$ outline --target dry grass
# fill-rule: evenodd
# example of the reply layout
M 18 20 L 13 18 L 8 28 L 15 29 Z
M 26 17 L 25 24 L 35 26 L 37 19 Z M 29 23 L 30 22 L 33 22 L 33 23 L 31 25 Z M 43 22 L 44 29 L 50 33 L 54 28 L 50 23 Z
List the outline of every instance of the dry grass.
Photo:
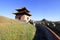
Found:
M 10 19 L 2 16 L 0 16 L 0 40 L 32 40 L 34 36 L 35 31 L 35 27 L 32 25 L 28 23 L 20 22 L 19 22 L 15 20 Z

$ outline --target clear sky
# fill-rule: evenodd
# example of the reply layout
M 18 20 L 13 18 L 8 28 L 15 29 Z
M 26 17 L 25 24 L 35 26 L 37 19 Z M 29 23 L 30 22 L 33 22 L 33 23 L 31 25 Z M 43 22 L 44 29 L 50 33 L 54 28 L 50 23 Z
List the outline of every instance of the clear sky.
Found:
M 45 18 L 45 19 L 55 21 L 60 21 L 60 0 L 0 0 L 0 16 L 6 16 L 6 17 L 14 19 L 15 15 L 11 14 L 17 10 L 14 9 L 18 8 L 25 7 L 30 11 L 30 14 L 32 14 L 31 19 L 36 20 L 41 20 Z

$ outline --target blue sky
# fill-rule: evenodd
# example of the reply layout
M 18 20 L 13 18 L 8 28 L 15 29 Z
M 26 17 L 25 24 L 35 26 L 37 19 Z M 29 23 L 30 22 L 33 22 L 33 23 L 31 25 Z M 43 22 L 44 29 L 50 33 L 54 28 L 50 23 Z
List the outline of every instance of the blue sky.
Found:
M 53 21 L 60 21 L 60 0 L 0 0 L 0 16 L 6 16 L 6 17 L 14 19 L 15 15 L 11 14 L 17 10 L 14 9 L 18 8 L 25 7 L 30 11 L 30 14 L 32 14 L 31 19 L 36 20 L 41 20 L 45 18 L 45 19 Z

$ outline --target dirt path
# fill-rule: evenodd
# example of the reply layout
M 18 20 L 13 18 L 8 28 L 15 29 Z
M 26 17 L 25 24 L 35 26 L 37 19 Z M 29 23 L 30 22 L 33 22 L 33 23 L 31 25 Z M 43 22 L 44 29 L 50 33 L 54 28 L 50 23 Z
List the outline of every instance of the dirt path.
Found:
M 36 32 L 33 40 L 56 40 L 52 33 L 45 27 L 43 25 L 37 24 L 35 25 L 36 29 Z

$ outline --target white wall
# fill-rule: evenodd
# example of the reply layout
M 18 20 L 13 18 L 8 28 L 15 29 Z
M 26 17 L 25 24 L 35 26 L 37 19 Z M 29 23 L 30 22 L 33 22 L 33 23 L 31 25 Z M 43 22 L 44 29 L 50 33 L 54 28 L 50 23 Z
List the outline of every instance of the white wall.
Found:
M 26 21 L 26 22 L 30 21 L 30 17 L 26 15 L 23 15 L 21 18 L 21 20 Z

